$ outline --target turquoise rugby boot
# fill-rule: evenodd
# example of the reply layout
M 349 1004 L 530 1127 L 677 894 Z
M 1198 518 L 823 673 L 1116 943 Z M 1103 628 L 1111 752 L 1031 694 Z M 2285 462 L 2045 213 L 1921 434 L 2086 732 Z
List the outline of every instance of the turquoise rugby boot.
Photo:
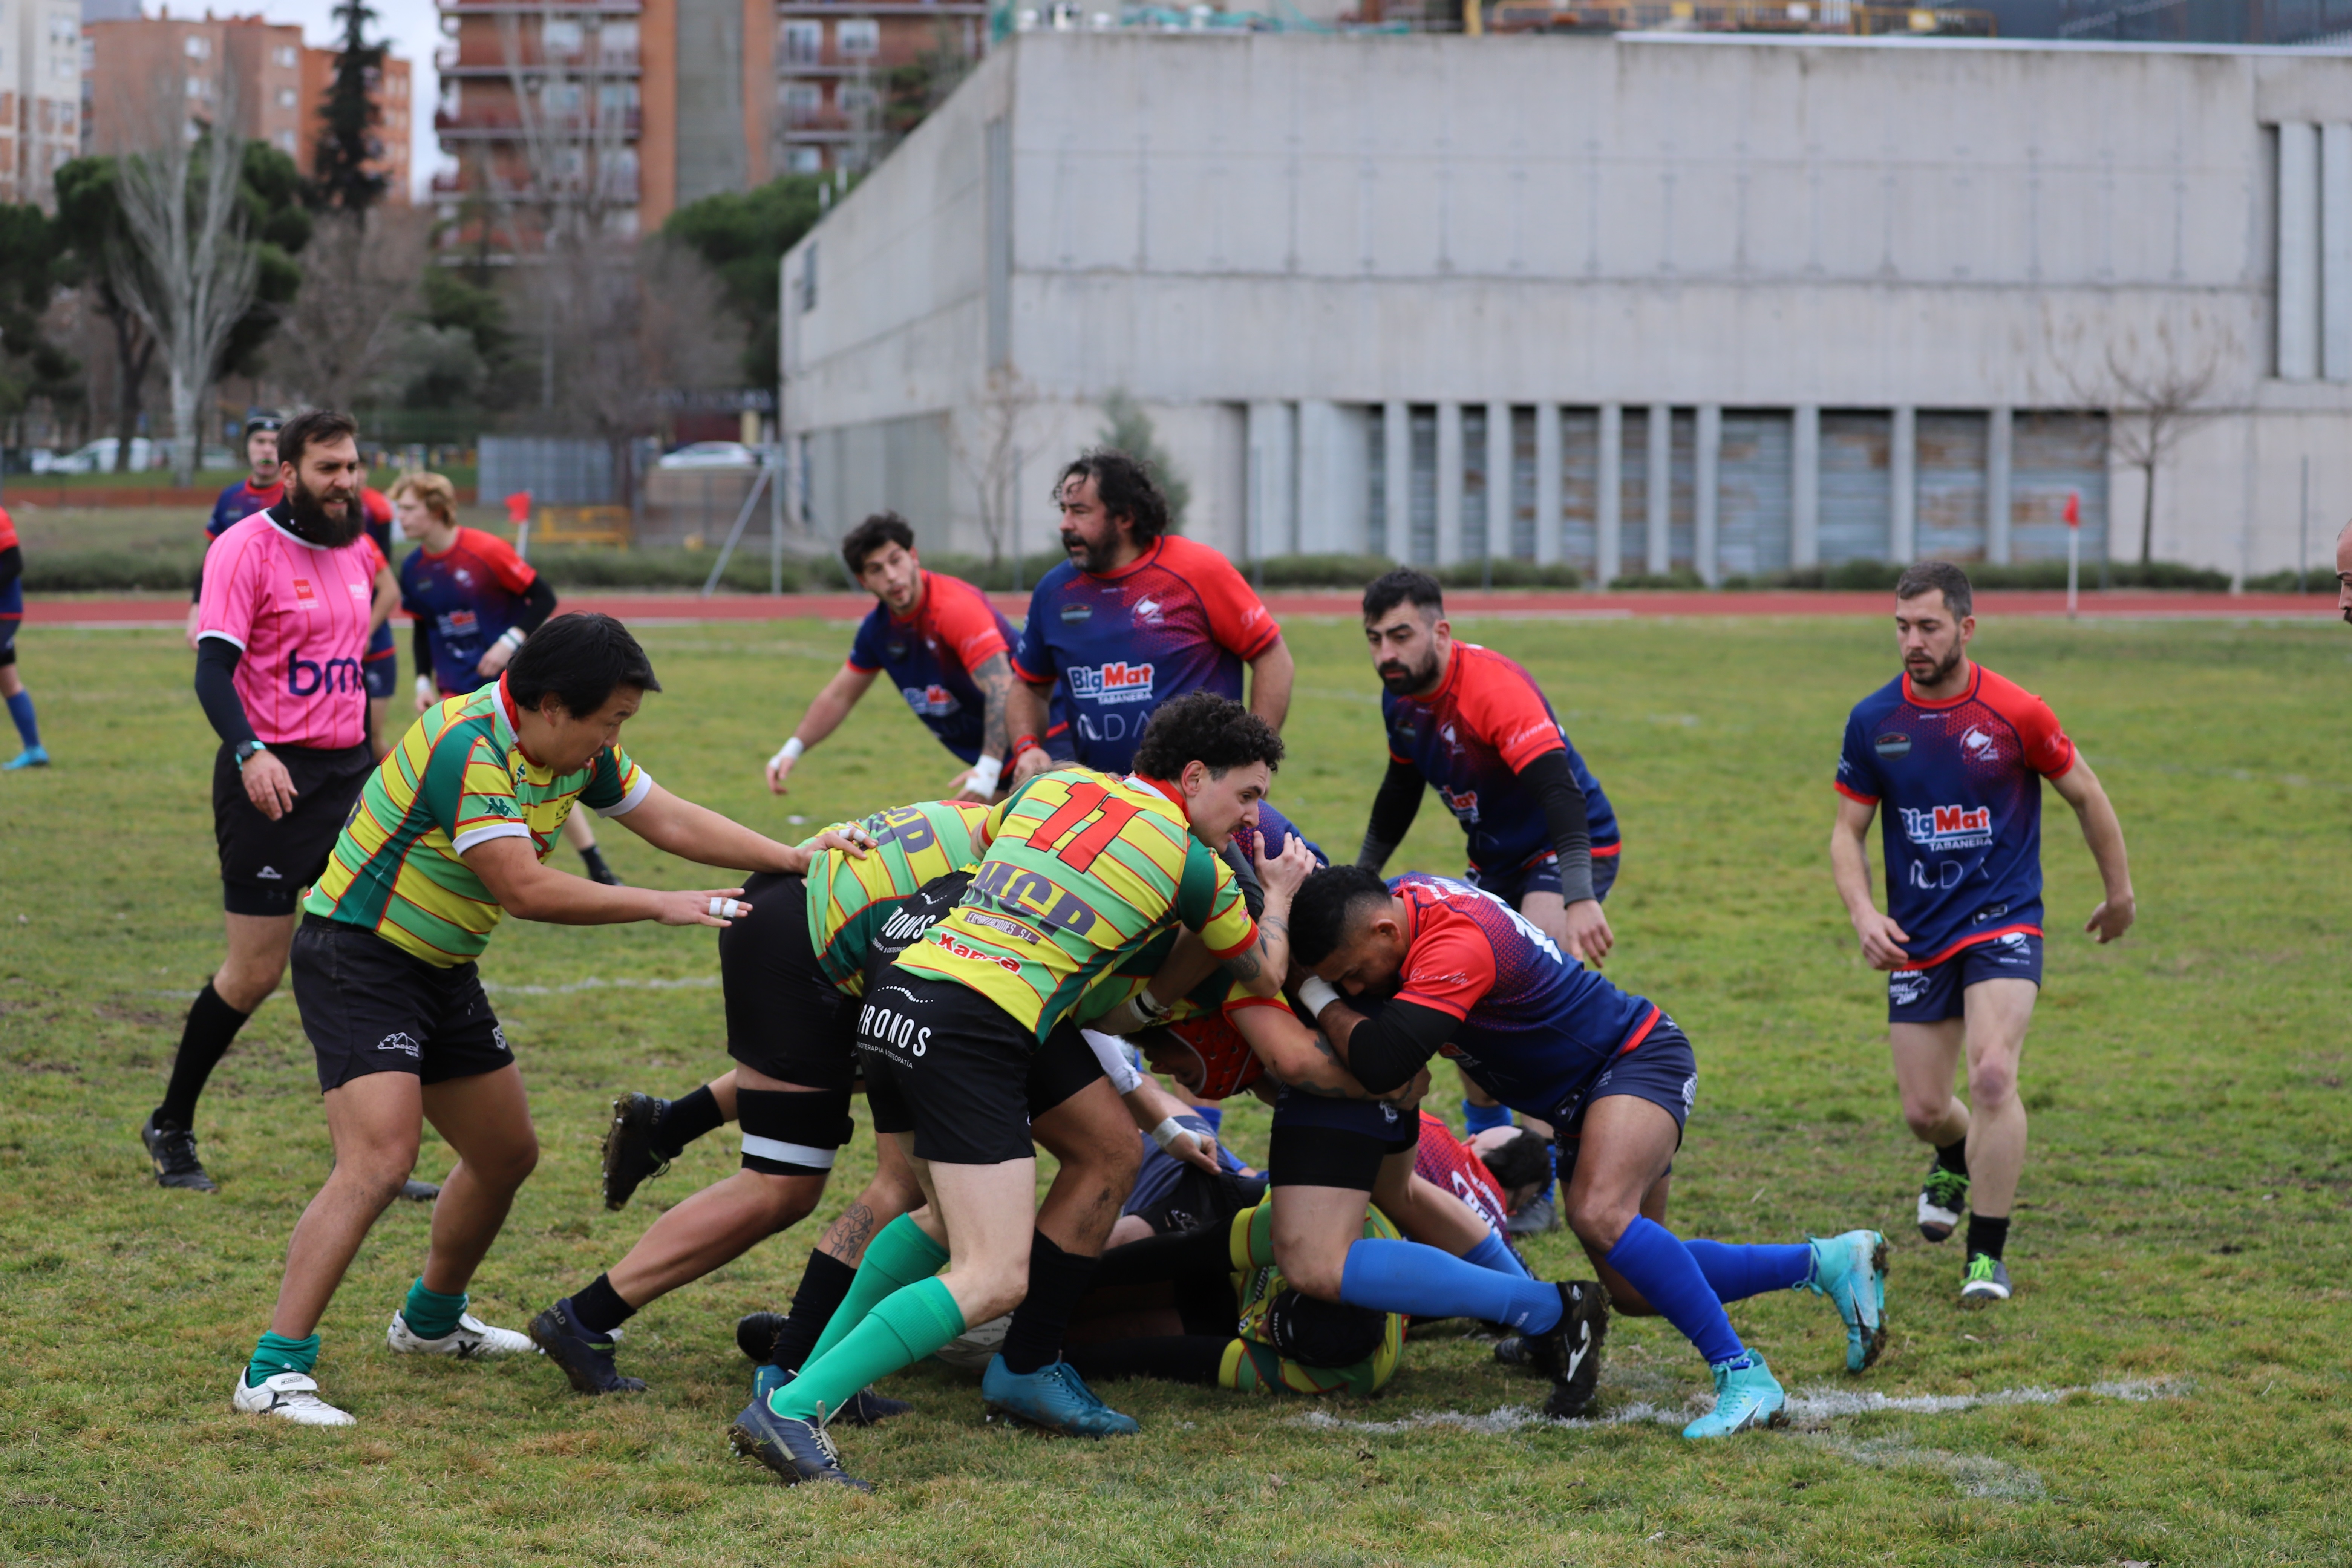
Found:
M 0 771 L 16 771 L 50 765 L 51 760 L 44 746 L 33 745 L 25 748 L 12 760 L 0 764 Z
M 988 1410 L 1066 1436 L 1097 1437 L 1134 1434 L 1140 1429 L 1136 1419 L 1108 1408 L 1087 1385 L 1074 1366 L 1061 1360 L 1028 1374 L 1012 1374 L 1001 1354 L 992 1357 L 983 1378 L 982 1393 Z
M 1763 1357 L 1751 1348 L 1745 1352 L 1746 1366 L 1726 1362 L 1710 1368 L 1718 1394 L 1715 1410 L 1686 1426 L 1682 1436 L 1694 1440 L 1727 1436 L 1752 1427 L 1785 1425 L 1786 1393 L 1769 1373 Z
M 1885 1308 L 1887 1246 L 1883 1234 L 1870 1230 L 1853 1230 L 1835 1237 L 1808 1238 L 1812 1255 L 1811 1271 L 1801 1287 L 1831 1300 L 1844 1324 L 1847 1337 L 1846 1370 L 1856 1373 L 1871 1366 L 1882 1352 L 1886 1336 Z

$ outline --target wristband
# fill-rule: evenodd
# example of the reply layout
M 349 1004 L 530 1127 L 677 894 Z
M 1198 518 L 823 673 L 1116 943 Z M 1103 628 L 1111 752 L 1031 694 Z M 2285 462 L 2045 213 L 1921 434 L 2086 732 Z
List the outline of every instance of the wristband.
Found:
M 786 762 L 795 760 L 803 753 L 805 747 L 796 735 L 788 739 L 771 760 L 769 766 L 773 768 Z
M 1132 1000 L 1137 1011 L 1149 1022 L 1156 1023 L 1165 1019 L 1171 1010 L 1171 1006 L 1160 1004 L 1152 997 L 1148 984 L 1139 989 Z
M 498 643 L 511 649 L 518 649 L 522 646 L 526 634 L 519 627 L 510 627 L 498 639 Z
M 436 700 L 438 691 L 431 676 L 419 674 L 415 679 L 415 688 L 417 698 L 421 700 L 429 703 Z
M 1151 1137 L 1164 1152 L 1179 1138 L 1191 1135 L 1192 1130 L 1182 1125 L 1176 1117 L 1171 1115 L 1151 1131 Z
M 1298 986 L 1298 994 L 1301 1004 L 1306 1006 L 1311 1015 L 1317 1017 L 1329 1005 L 1343 999 L 1335 986 L 1317 976 L 1309 975 Z
M 995 793 L 1002 775 L 1003 761 L 999 758 L 982 755 L 972 767 L 966 782 L 967 791 L 991 796 Z
M 1016 762 L 1025 752 L 1041 749 L 1038 737 L 1034 734 L 1025 734 L 1014 738 L 1010 744 L 1006 758 L 1007 762 Z

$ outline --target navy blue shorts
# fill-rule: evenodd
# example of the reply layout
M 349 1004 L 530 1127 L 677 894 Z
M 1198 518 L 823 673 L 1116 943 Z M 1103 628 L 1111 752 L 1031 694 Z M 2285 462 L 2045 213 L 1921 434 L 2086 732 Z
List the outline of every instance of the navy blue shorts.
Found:
M 1888 977 L 1888 1015 L 1890 1023 L 1935 1023 L 1965 1016 L 1964 993 L 1969 985 L 1993 979 L 2025 979 L 2040 985 L 2043 964 L 2043 939 L 2040 934 L 2014 931 L 1965 948 L 1930 967 L 1893 971 Z
M 1382 1162 L 1389 1156 L 1418 1146 L 1420 1122 L 1417 1114 L 1385 1102 L 1331 1099 L 1284 1088 L 1277 1096 L 1269 1146 L 1268 1176 L 1271 1186 L 1301 1185 L 1341 1187 L 1370 1192 Z
M 1696 1074 L 1695 1052 L 1685 1035 L 1671 1018 L 1661 1014 L 1637 1045 L 1611 1058 L 1555 1121 L 1556 1142 L 1560 1145 L 1563 1173 L 1572 1162 L 1572 1146 L 1579 1141 L 1583 1118 L 1594 1101 L 1612 1096 L 1630 1095 L 1654 1103 L 1673 1115 L 1679 1130 L 1685 1127 L 1695 1102 Z
M 1488 892 L 1517 910 L 1529 893 L 1561 893 L 1556 853 L 1547 852 L 1510 870 L 1487 873 L 1474 866 L 1465 870 L 1464 880 Z M 1591 861 L 1592 879 L 1597 900 L 1604 903 L 1616 878 L 1622 855 L 1612 849 L 1610 853 L 1595 853 Z
M 392 698 L 396 692 L 398 678 L 397 658 L 394 653 L 387 651 L 379 657 L 371 657 L 362 662 L 362 680 L 367 696 L 372 700 L 383 700 Z

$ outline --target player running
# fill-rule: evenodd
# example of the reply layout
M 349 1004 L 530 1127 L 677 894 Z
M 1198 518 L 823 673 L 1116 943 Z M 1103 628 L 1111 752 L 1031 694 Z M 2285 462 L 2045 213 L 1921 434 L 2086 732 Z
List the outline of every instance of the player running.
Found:
M 268 434 L 284 454 L 285 499 L 225 530 L 207 552 L 197 613 L 196 695 L 221 742 L 213 771 L 213 800 L 228 954 L 191 1005 L 165 1095 L 140 1132 L 160 1185 L 200 1192 L 218 1191 L 199 1160 L 194 1128 L 198 1100 L 211 1073 L 251 1014 L 284 977 L 301 892 L 320 873 L 375 760 L 368 742 L 362 664 L 372 630 L 387 617 L 397 595 L 388 566 L 364 533 L 357 496 L 361 474 L 355 425 L 347 416 L 321 410 L 303 415 Z
M 390 500 L 404 534 L 419 542 L 398 568 L 403 606 L 412 617 L 417 714 L 451 696 L 468 694 L 503 672 L 527 637 L 555 613 L 558 601 L 552 587 L 501 538 L 456 522 L 456 488 L 442 475 L 415 471 L 395 481 Z M 612 887 L 621 883 L 600 853 L 593 828 L 584 814 L 574 812 L 564 822 L 564 841 L 580 854 L 591 880 Z
M 1068 464 L 1055 488 L 1067 561 L 1046 574 L 1034 592 L 1013 669 L 1019 678 L 1008 701 L 1011 760 L 1016 783 L 1057 766 L 1055 756 L 1069 756 L 1084 766 L 1118 774 L 1129 769 L 1146 724 L 1160 706 L 1197 689 L 1240 700 L 1244 663 L 1252 671 L 1249 709 L 1278 733 L 1286 717 L 1294 679 L 1294 662 L 1275 621 L 1228 559 L 1202 544 L 1168 534 L 1168 505 L 1145 466 L 1122 452 L 1098 448 Z M 1067 721 L 1048 726 L 1049 697 Z
M 1933 561 L 1908 567 L 1896 584 L 1895 624 L 1904 672 L 1852 710 L 1833 784 L 1842 797 L 1830 846 L 1834 879 L 1868 962 L 1888 973 L 1890 1047 L 1907 1126 L 1937 1151 L 1916 1204 L 1919 1230 L 1931 1243 L 1946 1240 L 1969 1205 L 1961 1300 L 2005 1301 L 2012 1291 L 2003 1251 L 2028 1141 L 2027 1115 L 2016 1085 L 2043 964 L 2039 780 L 2046 778 L 2076 814 L 2105 889 L 2084 926 L 2103 944 L 2123 937 L 2137 915 L 2122 829 L 2107 795 L 2045 703 L 1967 657 L 1974 628 L 1971 585 L 1960 567 Z M 1882 801 L 1888 911 L 1872 903 L 1865 836 Z M 1966 1054 L 1968 1103 L 1953 1095 L 1954 1072 Z
M 23 743 L 18 755 L 0 765 L 0 771 L 13 771 L 48 765 L 50 759 L 40 741 L 34 704 L 17 670 L 15 639 L 23 619 L 23 552 L 13 521 L 4 507 L 0 509 L 0 691 Z
M 767 784 L 780 795 L 800 756 L 832 734 L 885 671 L 915 715 L 968 769 L 950 784 L 961 798 L 986 804 L 995 797 L 1001 779 L 1006 743 L 1006 705 L 1013 684 L 1009 657 L 1016 633 L 973 584 L 921 567 L 910 525 L 895 511 L 869 516 L 844 538 L 840 553 L 852 574 L 878 601 L 859 626 L 847 661 L 811 702 L 795 730 L 767 764 Z
M 474 1357 L 530 1352 L 530 1340 L 470 1317 L 466 1289 L 539 1155 L 520 1074 L 480 982 L 475 962 L 504 915 L 575 926 L 641 921 L 725 928 L 742 907 L 738 888 L 666 892 L 602 887 L 544 867 L 563 816 L 581 803 L 620 820 L 656 847 L 701 864 L 773 873 L 804 870 L 812 851 L 782 846 L 661 789 L 618 747 L 618 729 L 660 685 L 642 650 L 617 620 L 579 614 L 549 623 L 494 685 L 439 705 L 417 721 L 373 774 L 315 889 L 293 948 L 294 985 L 305 1033 L 312 1045 L 337 1162 L 293 1233 L 274 1314 L 233 1394 L 236 1409 L 310 1425 L 349 1425 L 353 1417 L 320 1399 L 312 1373 L 320 1345 L 315 1329 L 358 1247 L 415 1162 L 423 1121 L 429 1120 L 460 1156 L 436 1205 L 425 1265 L 386 1331 L 394 1352 Z
M 1409 1081 L 1435 1053 L 1452 1057 L 1504 1104 L 1549 1123 L 1569 1150 L 1568 1222 L 1598 1268 L 1619 1310 L 1665 1316 L 1705 1356 L 1717 1387 L 1716 1408 L 1685 1428 L 1686 1438 L 1716 1437 L 1779 1421 L 1786 1398 L 1761 1355 L 1741 1343 L 1723 1304 L 1773 1289 L 1805 1287 L 1830 1297 L 1846 1327 L 1848 1370 L 1867 1368 L 1884 1347 L 1885 1238 L 1867 1229 L 1794 1246 L 1738 1246 L 1679 1239 L 1663 1226 L 1671 1164 L 1695 1098 L 1697 1069 L 1689 1039 L 1654 1004 L 1620 990 L 1569 958 L 1551 938 L 1491 894 L 1457 880 L 1415 874 L 1390 881 L 1353 865 L 1318 871 L 1302 887 L 1294 910 L 1298 961 L 1313 973 L 1300 998 L 1365 1089 L 1378 1093 Z M 1371 1016 L 1340 998 L 1386 997 Z

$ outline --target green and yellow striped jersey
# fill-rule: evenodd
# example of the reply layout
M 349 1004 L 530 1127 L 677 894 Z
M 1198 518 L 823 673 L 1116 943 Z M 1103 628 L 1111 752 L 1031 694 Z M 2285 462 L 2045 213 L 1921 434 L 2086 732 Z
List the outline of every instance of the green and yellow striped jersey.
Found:
M 806 872 L 811 945 L 827 979 L 850 996 L 863 995 L 864 964 L 872 938 L 901 903 L 930 882 L 975 862 L 989 845 L 990 805 L 941 800 L 892 808 L 862 819 L 861 825 L 875 842 L 863 858 L 835 848 L 818 852 Z
M 371 776 L 334 846 L 325 870 L 303 903 L 306 911 L 365 928 L 428 963 L 449 968 L 480 954 L 503 911 L 462 855 L 475 845 L 499 837 L 527 837 L 542 862 L 552 848 L 576 800 L 614 816 L 642 803 L 654 782 L 616 746 L 605 748 L 583 769 L 558 775 L 523 755 L 502 679 L 432 707 L 410 728 Z
M 1386 1313 L 1381 1342 L 1370 1356 L 1344 1368 L 1312 1367 L 1281 1355 L 1272 1345 L 1265 1322 L 1274 1298 L 1287 1288 L 1287 1281 L 1272 1262 L 1271 1224 L 1273 1205 L 1270 1199 L 1234 1216 L 1228 1237 L 1237 1300 L 1238 1337 L 1227 1343 L 1220 1369 L 1221 1385 L 1244 1392 L 1348 1393 L 1362 1396 L 1377 1392 L 1393 1378 L 1401 1359 L 1404 1323 L 1401 1314 Z M 1401 1234 L 1378 1207 L 1369 1207 L 1361 1233 L 1366 1238 L 1398 1239 Z
M 1082 994 L 1124 957 L 1174 924 L 1198 931 L 1219 959 L 1232 957 L 1255 943 L 1256 931 L 1231 868 L 1192 832 L 1181 809 L 1158 789 L 1075 767 L 1036 776 L 993 810 L 990 817 L 991 843 L 962 903 L 898 959 L 900 968 L 961 983 L 988 996 L 1042 1039 L 1069 1014 Z

